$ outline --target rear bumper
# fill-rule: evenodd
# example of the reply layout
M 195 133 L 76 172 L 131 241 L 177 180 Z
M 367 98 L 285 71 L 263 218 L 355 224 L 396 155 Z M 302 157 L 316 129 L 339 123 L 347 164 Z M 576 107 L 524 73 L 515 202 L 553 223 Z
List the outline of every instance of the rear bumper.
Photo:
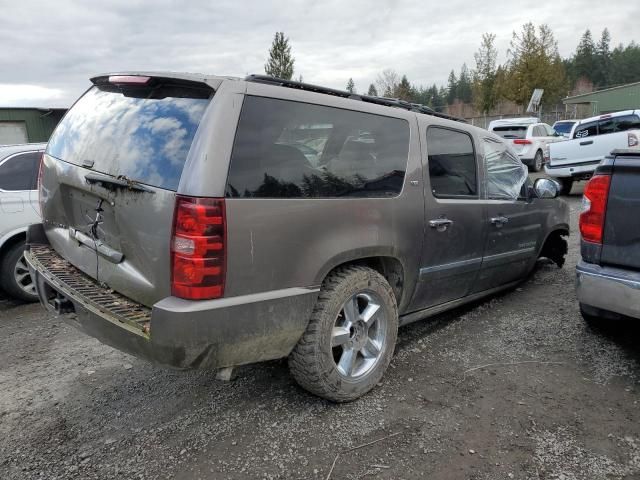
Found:
M 593 174 L 600 162 L 599 160 L 594 162 L 559 165 L 553 165 L 545 164 L 545 173 L 552 177 L 563 178 L 586 179 L 590 178 Z
M 640 272 L 636 272 L 613 267 L 605 267 L 587 263 L 581 260 L 576 267 L 577 281 L 577 296 L 580 303 L 606 311 L 640 319 Z
M 192 301 L 171 297 L 163 299 L 150 309 L 136 304 L 112 291 L 99 285 L 67 263 L 68 275 L 60 275 L 58 270 L 44 264 L 37 250 L 48 247 L 30 245 L 25 253 L 41 302 L 47 309 L 56 313 L 69 323 L 106 344 L 133 355 L 158 363 L 179 368 L 221 368 L 279 358 L 288 355 L 304 332 L 319 290 L 315 288 L 292 288 L 216 300 Z M 136 308 L 136 316 L 127 314 Z M 79 278 L 84 284 L 75 283 Z M 58 256 L 60 262 L 67 262 Z

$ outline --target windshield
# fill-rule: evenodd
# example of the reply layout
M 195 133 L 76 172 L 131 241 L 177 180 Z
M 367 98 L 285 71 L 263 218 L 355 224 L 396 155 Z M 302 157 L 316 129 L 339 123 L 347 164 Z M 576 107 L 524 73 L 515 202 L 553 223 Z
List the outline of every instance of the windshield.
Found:
M 493 132 L 505 139 L 522 139 L 526 137 L 527 126 L 519 126 L 511 125 L 509 126 L 499 126 L 493 128 Z
M 557 133 L 562 134 L 569 134 L 575 122 L 563 122 L 561 123 L 556 123 L 553 128 Z
M 92 87 L 72 108 L 63 119 L 52 136 L 47 148 L 48 154 L 61 160 L 84 166 L 92 165 L 92 170 L 116 176 L 124 176 L 131 180 L 169 190 L 177 190 L 183 167 L 194 136 L 211 94 L 211 90 L 171 86 L 157 86 L 151 89 L 117 89 L 111 86 Z

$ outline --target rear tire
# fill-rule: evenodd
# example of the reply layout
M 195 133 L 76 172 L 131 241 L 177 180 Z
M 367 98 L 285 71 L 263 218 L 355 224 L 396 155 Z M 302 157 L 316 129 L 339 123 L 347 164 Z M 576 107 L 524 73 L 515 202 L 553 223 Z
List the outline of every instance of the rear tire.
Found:
M 289 357 L 289 367 L 292 375 L 301 387 L 314 394 L 335 402 L 346 402 L 354 400 L 371 390 L 381 379 L 392 358 L 397 338 L 398 314 L 394 293 L 385 278 L 376 271 L 367 267 L 351 266 L 338 269 L 327 277 L 323 283 L 318 299 L 305 332 Z
M 544 161 L 544 157 L 542 151 L 538 150 L 535 155 L 532 165 L 530 166 L 530 170 L 533 172 L 538 172 L 542 170 L 543 165 Z
M 7 294 L 17 299 L 29 302 L 34 302 L 39 300 L 35 289 L 35 285 L 28 269 L 24 256 L 25 243 L 20 241 L 9 249 L 5 254 L 0 265 L 0 284 Z
M 573 185 L 573 179 L 567 178 L 556 178 L 560 185 L 560 190 L 559 194 L 565 196 L 569 195 L 572 189 Z

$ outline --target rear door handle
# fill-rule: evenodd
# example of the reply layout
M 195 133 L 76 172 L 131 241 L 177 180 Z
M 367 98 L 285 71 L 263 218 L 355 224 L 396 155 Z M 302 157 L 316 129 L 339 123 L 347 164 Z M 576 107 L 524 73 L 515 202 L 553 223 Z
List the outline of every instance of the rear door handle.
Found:
M 432 228 L 436 228 L 438 232 L 442 232 L 446 231 L 449 226 L 453 224 L 453 221 L 449 219 L 445 218 L 439 218 L 437 219 L 429 220 L 429 226 Z
M 491 223 L 497 227 L 501 227 L 505 224 L 508 223 L 509 219 L 507 217 L 503 216 L 498 216 L 496 217 L 492 217 L 490 220 Z
M 590 141 L 586 141 L 580 142 L 580 146 L 584 146 L 593 144 L 593 140 L 588 140 Z

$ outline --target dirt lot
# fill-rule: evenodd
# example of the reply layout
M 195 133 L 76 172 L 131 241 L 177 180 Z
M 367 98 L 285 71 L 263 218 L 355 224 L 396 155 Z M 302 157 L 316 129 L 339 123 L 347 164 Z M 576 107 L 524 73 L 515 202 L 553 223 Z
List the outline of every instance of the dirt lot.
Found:
M 579 315 L 574 293 L 574 269 L 578 254 L 577 235 L 572 235 L 568 263 L 563 269 L 542 263 L 531 278 L 513 292 L 401 329 L 396 356 L 382 384 L 359 402 L 338 406 L 308 395 L 294 384 L 283 361 L 246 367 L 232 383 L 219 383 L 212 372 L 176 372 L 153 366 L 105 346 L 44 313 L 38 305 L 18 305 L 2 299 L 0 308 L 0 479 L 48 478 L 284 478 L 325 479 L 338 453 L 331 479 L 387 478 L 472 479 L 640 479 L 639 329 L 629 322 L 603 332 L 587 328 Z M 577 190 L 570 199 L 574 233 L 580 198 Z

